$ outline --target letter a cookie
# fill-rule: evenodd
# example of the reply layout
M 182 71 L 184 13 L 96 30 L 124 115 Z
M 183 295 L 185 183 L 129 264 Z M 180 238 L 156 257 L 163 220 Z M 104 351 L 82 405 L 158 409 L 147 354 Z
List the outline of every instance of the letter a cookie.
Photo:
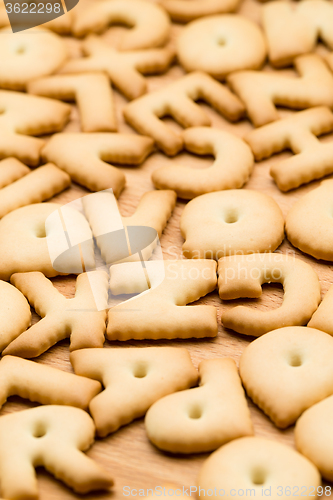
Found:
M 145 423 L 148 436 L 152 443 L 162 450 L 174 453 L 195 453 L 211 451 L 231 440 L 254 434 L 249 411 L 235 362 L 230 358 L 205 360 L 199 364 L 200 387 L 172 394 L 157 401 L 148 411 L 145 419 Z
M 90 410 L 96 425 L 98 435 L 103 437 L 135 419 L 143 416 L 151 405 L 160 398 L 170 393 L 189 388 L 196 384 L 198 377 L 198 373 L 191 361 L 188 351 L 182 348 L 162 347 L 150 348 L 102 349 L 85 349 L 77 351 L 71 354 L 71 362 L 76 373 L 102 382 L 105 390 L 91 401 Z

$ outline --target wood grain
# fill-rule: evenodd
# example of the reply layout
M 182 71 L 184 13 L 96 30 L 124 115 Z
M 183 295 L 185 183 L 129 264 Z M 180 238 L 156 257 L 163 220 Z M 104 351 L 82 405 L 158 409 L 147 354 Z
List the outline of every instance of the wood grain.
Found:
M 115 487 L 111 493 L 85 495 L 85 499 L 123 499 L 123 486 L 129 486 L 133 488 L 151 488 L 169 483 L 184 486 L 195 485 L 197 474 L 207 454 L 183 457 L 164 454 L 157 450 L 149 443 L 145 433 L 142 419 L 127 426 L 105 439 L 97 441 L 87 454 L 107 469 L 115 479 Z M 234 305 L 235 301 L 223 304 L 216 291 L 200 300 L 200 304 L 213 304 L 218 309 L 219 323 L 219 333 L 217 338 L 210 340 L 198 340 L 147 342 L 106 343 L 105 348 L 125 348 L 130 346 L 169 345 L 176 346 L 180 345 L 188 349 L 196 366 L 202 359 L 230 356 L 238 362 L 240 355 L 252 339 L 226 330 L 221 325 L 221 312 Z M 212 164 L 212 158 L 207 157 L 201 158 L 185 153 L 180 154 L 175 158 L 171 159 L 156 151 L 139 167 L 120 168 L 126 174 L 127 184 L 119 199 L 120 208 L 123 215 L 132 215 L 142 194 L 154 188 L 150 178 L 153 171 L 163 165 L 181 163 L 196 168 L 204 168 Z M 320 182 L 314 182 L 286 194 L 280 192 L 269 175 L 269 168 L 273 163 L 289 156 L 289 153 L 284 153 L 269 160 L 256 165 L 252 176 L 245 188 L 265 192 L 274 198 L 286 215 L 295 201 L 312 189 L 318 186 Z M 181 257 L 182 239 L 179 228 L 179 220 L 185 204 L 182 200 L 178 200 L 176 208 L 162 236 L 161 241 L 165 259 L 170 258 Z M 256 435 L 263 436 L 294 446 L 293 435 L 293 427 L 280 432 L 263 413 L 249 401 Z M 45 472 L 39 471 L 40 500 L 51 500 L 80 498 Z M 325 294 L 333 280 L 333 266 L 313 259 L 297 251 L 285 240 L 278 251 L 291 253 L 312 265 L 319 275 L 322 287 L 322 293 Z M 63 341 L 36 360 L 56 367 L 66 371 L 72 371 L 69 361 L 68 341 Z M 262 310 L 278 307 L 282 300 L 283 292 L 279 286 L 266 285 L 261 299 L 242 302 Z M 207 106 L 202 104 L 212 120 L 213 126 L 232 132 L 241 137 L 252 128 L 249 122 L 245 120 L 235 125 L 229 123 Z M 149 89 L 154 90 L 173 81 L 184 73 L 179 66 L 173 66 L 166 75 L 149 77 Z M 74 183 L 71 188 L 51 200 L 63 204 L 89 193 Z M 239 9 L 241 13 L 258 22 L 261 4 L 255 0 L 245 0 Z M 67 297 L 73 296 L 75 277 L 61 277 L 53 280 L 55 286 Z M 122 119 L 122 109 L 127 100 L 115 91 L 119 131 L 135 133 Z M 0 415 L 35 405 L 15 398 L 11 398 L 1 411 Z M 72 118 L 65 131 L 76 131 L 80 130 L 77 108 L 73 106 Z M 108 31 L 103 37 L 112 43 L 116 41 L 122 29 L 117 27 Z M 68 39 L 68 44 L 74 56 L 80 55 L 80 42 Z M 179 25 L 172 27 L 175 38 L 183 27 Z M 179 128 L 175 123 L 167 119 L 171 126 Z M 38 320 L 38 316 L 34 312 L 33 319 L 34 323 Z M 289 111 L 281 110 L 282 115 L 291 113 Z M 332 136 L 323 140 L 333 140 Z

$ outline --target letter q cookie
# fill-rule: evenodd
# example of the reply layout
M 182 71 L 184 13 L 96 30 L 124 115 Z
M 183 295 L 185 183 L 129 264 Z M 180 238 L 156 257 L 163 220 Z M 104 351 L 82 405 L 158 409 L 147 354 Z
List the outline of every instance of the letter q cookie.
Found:
M 282 213 L 279 207 L 273 199 L 265 194 L 249 190 L 231 190 L 205 194 L 194 199 L 186 205 L 181 217 L 180 226 L 182 235 L 185 240 L 183 247 L 183 253 L 186 258 L 207 259 L 216 259 L 241 252 L 247 254 L 269 251 L 274 251 L 282 242 L 284 238 L 284 221 Z
M 311 191 L 296 202 L 288 213 L 286 220 L 286 232 L 288 240 L 297 248 L 315 258 L 329 261 L 333 261 L 333 179 L 329 179 L 321 183 L 320 187 Z
M 333 394 L 333 367 L 332 363 L 333 349 L 333 338 L 329 335 L 316 329 L 305 327 L 288 327 L 275 330 L 253 341 L 244 351 L 240 360 L 240 375 L 247 394 L 269 417 L 278 427 L 283 429 L 294 423 L 304 411 L 320 401 Z

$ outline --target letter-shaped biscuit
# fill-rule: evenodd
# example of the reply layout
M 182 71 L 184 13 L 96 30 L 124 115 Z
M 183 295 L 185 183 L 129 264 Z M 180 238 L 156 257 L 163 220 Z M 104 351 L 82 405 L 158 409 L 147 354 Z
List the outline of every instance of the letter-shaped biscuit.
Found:
M 197 453 L 211 451 L 231 440 L 254 434 L 250 414 L 235 362 L 229 358 L 220 359 L 204 360 L 199 364 L 200 387 L 167 396 L 159 400 L 148 410 L 145 420 L 146 429 L 149 439 L 159 448 L 166 451 L 176 453 Z
M 42 273 L 37 272 L 13 274 L 10 281 L 25 295 L 38 314 L 42 319 L 23 333 L 7 347 L 3 354 L 15 355 L 26 358 L 37 357 L 61 340 L 70 337 L 70 351 L 91 347 L 103 347 L 106 325 L 106 311 L 98 311 L 95 304 L 95 300 L 87 272 L 77 276 L 75 297 L 70 299 L 65 298 Z M 107 273 L 100 271 L 94 271 L 96 277 L 99 281 L 99 292 L 107 295 Z
M 230 190 L 206 194 L 194 199 L 186 205 L 181 216 L 180 229 L 185 241 L 183 245 L 183 253 L 186 258 L 217 259 L 222 257 L 239 253 L 248 254 L 275 250 L 282 242 L 284 238 L 284 219 L 280 208 L 272 198 L 263 193 L 247 190 Z
M 65 189 L 70 185 L 71 181 L 70 176 L 52 164 L 48 164 L 31 171 L 24 165 L 14 158 L 8 158 L 0 162 L 0 219 L 12 211 L 21 207 L 35 203 L 39 203 L 51 198 Z M 1 188 L 1 173 L 4 180 L 14 178 L 11 184 L 10 181 L 5 187 Z M 21 172 L 23 174 L 18 178 L 13 174 Z
M 248 395 L 269 417 L 279 428 L 285 428 L 294 423 L 305 410 L 325 398 L 333 394 L 333 368 L 332 364 L 333 346 L 333 340 L 331 336 L 321 331 L 306 327 L 286 327 L 271 332 L 253 341 L 244 351 L 240 360 L 240 373 L 242 381 Z
M 108 340 L 151 339 L 162 339 L 215 337 L 217 333 L 217 312 L 214 306 L 199 305 L 187 307 L 182 307 L 215 290 L 217 280 L 216 275 L 216 262 L 205 260 L 176 261 L 168 260 L 164 261 L 165 273 L 163 283 L 149 290 L 146 282 L 146 293 L 114 307 L 109 310 L 107 336 Z M 135 284 L 141 284 L 144 279 L 143 269 L 140 262 L 119 264 L 112 266 L 110 284 L 112 292 L 126 288 L 129 281 L 135 290 Z
M 99 436 L 103 437 L 135 419 L 143 416 L 151 405 L 161 398 L 173 392 L 186 389 L 196 384 L 198 377 L 198 373 L 191 361 L 188 351 L 182 348 L 162 347 L 151 347 L 147 348 L 107 349 L 84 349 L 70 354 L 75 373 L 95 379 L 103 383 L 105 390 L 91 401 L 90 408 Z
M 113 481 L 107 472 L 91 459 L 82 453 L 90 447 L 94 441 L 95 428 L 91 417 L 81 409 L 66 406 L 43 406 L 2 416 L 0 422 L 0 481 L 2 494 L 5 498 L 16 499 L 28 498 L 34 500 L 38 499 L 38 487 L 34 467 L 43 466 L 49 472 L 79 493 L 87 493 L 94 490 L 107 489 L 112 486 Z
M 145 193 L 140 200 L 136 210 L 132 216 L 126 217 L 120 217 L 119 207 L 112 192 L 99 192 L 83 198 L 82 201 L 86 217 L 89 222 L 95 241 L 101 252 L 102 257 L 105 263 L 109 265 L 115 262 L 126 260 L 134 261 L 140 258 L 137 248 L 143 239 L 135 230 L 133 246 L 128 233 L 128 228 L 137 228 L 139 232 L 143 226 L 150 228 L 156 231 L 155 236 L 160 237 L 171 215 L 176 203 L 176 195 L 174 191 L 168 190 L 163 191 L 150 191 Z M 138 248 L 141 255 L 141 260 L 149 260 L 156 245 L 156 238 L 153 241 L 149 241 L 149 245 Z M 123 231 L 123 238 L 112 239 L 116 231 Z M 122 241 L 125 245 L 125 249 L 123 248 Z M 123 250 L 125 255 L 121 255 Z M 131 250 L 134 245 L 134 251 Z
M 300 109 L 323 105 L 332 108 L 333 104 L 333 76 L 326 64 L 318 55 L 312 54 L 298 57 L 294 62 L 299 78 L 295 78 L 274 72 L 244 71 L 236 72 L 228 77 L 228 82 L 233 90 L 245 104 L 248 115 L 256 127 L 264 125 L 280 118 L 276 105 L 280 105 L 296 109 Z
M 0 58 L 1 62 L 0 71 L 0 86 L 2 89 L 19 90 L 25 90 L 28 82 L 32 79 L 49 75 L 55 72 L 64 63 L 67 58 L 67 49 L 63 40 L 57 35 L 45 29 L 34 28 L 33 30 L 25 31 L 13 34 L 12 29 L 6 28 L 0 31 Z
M 127 24 L 131 28 L 128 32 L 124 34 L 120 44 L 120 50 L 133 50 L 146 49 L 163 45 L 168 40 L 170 29 L 170 21 L 165 11 L 159 6 L 148 1 L 140 0 L 126 0 L 125 4 L 122 0 L 105 0 L 105 1 L 92 4 L 79 12 L 74 21 L 73 30 L 75 36 L 84 36 L 92 32 L 98 33 L 106 30 L 110 24 L 119 23 Z
M 101 390 L 101 385 L 96 381 L 59 370 L 47 365 L 11 356 L 4 356 L 0 362 L 0 408 L 4 404 L 10 396 L 19 396 L 26 399 L 43 404 L 51 404 L 73 406 L 83 409 L 87 408 L 90 402 Z
M 152 137 L 162 151 L 171 156 L 176 154 L 183 148 L 183 138 L 160 120 L 163 116 L 170 115 L 185 128 L 210 125 L 210 117 L 193 101 L 203 99 L 231 121 L 236 121 L 244 115 L 244 107 L 240 100 L 228 89 L 208 75 L 200 72 L 195 72 L 185 76 L 161 89 L 141 97 L 126 105 L 124 109 L 124 116 L 127 122 L 131 125 L 140 133 Z
M 333 336 L 333 319 L 332 315 L 333 305 L 333 286 L 331 286 L 324 298 L 318 309 L 314 314 L 308 324 L 309 327 L 317 329 L 325 332 Z
M 64 126 L 68 120 L 71 110 L 70 106 L 52 99 L 44 98 L 28 95 L 18 92 L 0 90 L 0 158 L 6 158 L 12 156 L 16 157 L 28 165 L 35 166 L 39 165 L 40 151 L 44 144 L 44 140 L 24 136 L 27 135 L 42 135 L 60 131 Z
M 260 68 L 265 60 L 267 51 L 264 37 L 262 32 L 256 24 L 242 16 L 233 14 L 225 15 L 218 16 L 214 15 L 193 21 L 183 29 L 177 41 L 177 55 L 180 63 L 188 72 L 199 70 L 207 73 L 218 79 L 222 80 L 229 74 L 235 71 Z
M 137 165 L 143 162 L 153 149 L 153 141 L 149 138 L 131 134 L 103 133 L 88 134 L 80 133 L 55 134 L 43 149 L 42 153 L 44 160 L 53 162 L 60 168 L 68 173 L 74 181 L 86 187 L 92 191 L 100 191 L 112 188 L 116 198 L 123 189 L 126 181 L 125 176 L 120 170 L 105 162 L 115 162 L 126 165 Z
M 218 264 L 218 276 L 219 296 L 224 300 L 231 300 L 241 298 L 259 298 L 262 294 L 262 284 L 267 283 L 282 283 L 284 290 L 284 299 L 281 307 L 267 311 L 260 311 L 254 308 L 238 306 L 225 311 L 222 315 L 222 322 L 224 327 L 232 329 L 240 333 L 258 337 L 272 330 L 288 326 L 298 326 L 305 325 L 316 310 L 321 300 L 321 291 L 318 276 L 311 266 L 296 258 L 278 253 L 266 253 L 246 256 L 238 255 L 221 259 Z
M 249 144 L 257 161 L 267 158 L 286 149 L 291 149 L 295 156 L 274 164 L 269 172 L 281 191 L 288 191 L 306 183 L 333 173 L 333 142 L 322 144 L 316 137 L 333 131 L 333 114 L 327 107 L 318 107 L 299 112 L 291 116 L 266 125 L 249 133 L 245 138 Z
M 83 260 L 87 269 L 95 269 L 94 246 L 92 235 L 88 222 L 80 212 L 69 207 L 63 207 L 54 203 L 40 203 L 24 206 L 4 216 L 0 221 L 0 279 L 8 280 L 13 273 L 22 272 L 39 271 L 49 277 L 53 277 L 62 274 L 80 273 L 84 271 Z M 52 246 L 55 254 L 51 258 L 50 251 Z M 54 262 L 61 264 L 56 268 L 52 266 Z M 81 247 L 80 242 L 85 242 Z M 73 228 L 73 235 L 70 233 Z
M 286 233 L 289 240 L 293 245 L 302 251 L 318 259 L 333 261 L 333 180 L 325 180 L 318 188 L 311 191 L 301 198 L 293 205 L 286 218 Z
M 309 1 L 292 4 L 288 2 L 274 1 L 269 3 L 263 7 L 263 24 L 268 44 L 270 62 L 277 66 L 285 66 L 290 64 L 294 58 L 300 55 L 313 52 L 319 37 L 332 51 L 333 47 L 333 33 L 332 29 L 333 17 L 333 5 L 325 0 L 309 0 Z
M 241 188 L 248 180 L 253 170 L 254 162 L 251 150 L 241 139 L 227 132 L 218 129 L 207 127 L 195 127 L 183 131 L 184 149 L 199 155 L 211 154 L 216 158 L 212 166 L 206 169 L 195 169 L 180 165 L 172 165 L 159 168 L 152 173 L 152 181 L 157 189 L 174 189 L 180 198 L 189 199 L 211 192 L 220 190 Z
M 267 495 L 275 499 L 280 498 L 287 500 L 289 491 L 303 491 L 304 499 L 311 500 L 311 493 L 316 492 L 321 483 L 320 475 L 316 467 L 308 460 L 289 446 L 278 442 L 259 437 L 246 437 L 232 441 L 213 453 L 205 462 L 199 474 L 197 484 L 200 489 L 199 498 L 204 500 L 206 492 L 212 492 L 211 498 L 220 498 L 227 490 L 235 500 L 241 500 L 244 494 L 257 497 Z
M 173 20 L 179 22 L 187 22 L 205 16 L 217 14 L 221 14 L 235 11 L 241 0 L 170 0 L 161 0 L 161 4 L 167 11 Z
M 0 354 L 6 346 L 30 326 L 31 319 L 31 314 L 29 305 L 24 296 L 15 287 L 4 281 L 0 281 L 0 323 L 1 327 L 0 332 Z
M 30 82 L 27 87 L 28 92 L 36 95 L 69 101 L 75 100 L 79 109 L 81 128 L 83 132 L 99 132 L 108 131 L 113 132 L 117 130 L 117 126 L 112 91 L 110 85 L 109 80 L 105 74 L 96 72 L 91 74 L 73 75 L 59 75 L 37 79 Z
M 119 52 L 104 41 L 92 35 L 83 42 L 82 48 L 87 57 L 72 59 L 62 67 L 61 73 L 80 73 L 101 71 L 107 74 L 112 83 L 129 99 L 134 99 L 144 94 L 147 90 L 147 81 L 142 75 L 165 72 L 169 67 L 175 56 L 175 50 L 170 45 L 162 48 L 125 52 Z
M 332 396 L 318 403 L 307 410 L 301 416 L 297 422 L 295 428 L 295 442 L 297 450 L 310 460 L 319 470 L 322 476 L 328 481 L 332 482 L 333 478 L 333 449 L 332 432 L 333 396 Z

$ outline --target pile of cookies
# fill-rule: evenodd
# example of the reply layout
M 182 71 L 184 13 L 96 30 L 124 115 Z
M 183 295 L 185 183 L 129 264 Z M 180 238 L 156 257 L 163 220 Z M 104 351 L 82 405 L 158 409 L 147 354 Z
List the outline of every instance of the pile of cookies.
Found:
M 96 438 L 103 439 L 103 454 L 112 453 L 112 444 L 106 438 L 137 419 L 145 416 L 143 436 L 154 458 L 162 456 L 167 470 L 176 456 L 215 452 L 201 463 L 196 481 L 198 497 L 244 496 L 249 489 L 257 496 L 306 497 L 329 496 L 321 480 L 333 481 L 333 288 L 332 284 L 333 238 L 333 179 L 322 179 L 333 174 L 333 3 L 329 0 L 158 0 L 82 0 L 73 10 L 43 26 L 12 34 L 4 4 L 0 5 L 0 186 L 0 405 L 5 407 L 0 417 L 0 490 L 3 500 L 22 500 L 40 497 L 35 468 L 41 466 L 80 495 L 105 489 L 110 499 L 114 479 L 107 460 L 85 454 Z M 266 284 L 282 285 L 284 294 L 280 306 L 274 298 L 263 310 L 261 299 Z M 296 450 L 281 442 L 282 432 L 269 439 L 259 436 L 296 425 L 289 434 L 295 437 Z M 152 240 L 141 246 L 140 231 L 149 228 Z M 10 399 L 12 395 L 35 403 L 29 407 Z M 155 258 L 161 241 L 164 260 Z M 70 203 L 81 200 L 80 210 Z

